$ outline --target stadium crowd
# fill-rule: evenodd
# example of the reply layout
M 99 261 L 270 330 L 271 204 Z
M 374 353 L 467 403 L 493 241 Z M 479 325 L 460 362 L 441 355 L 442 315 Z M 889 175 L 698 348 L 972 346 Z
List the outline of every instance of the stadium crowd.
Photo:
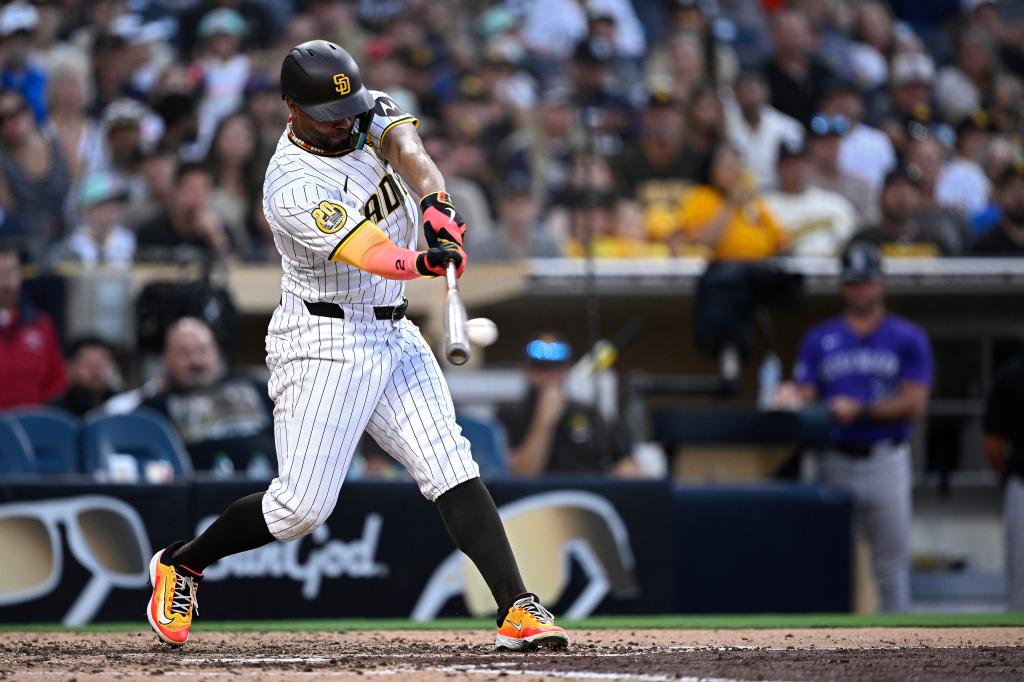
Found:
M 0 240 L 17 243 L 34 263 L 127 266 L 136 260 L 165 260 L 184 250 L 240 261 L 272 260 L 274 250 L 261 208 L 262 177 L 287 113 L 276 86 L 281 57 L 293 44 L 324 37 L 344 45 L 361 63 L 366 82 L 421 119 L 420 130 L 471 228 L 467 250 L 478 261 L 530 256 L 652 257 L 702 255 L 720 259 L 758 259 L 779 254 L 834 257 L 851 238 L 880 243 L 886 256 L 1014 255 L 1024 251 L 1024 3 L 1004 0 L 892 0 L 528 0 L 485 1 L 370 0 L 16 0 L 0 7 Z
M 277 83 L 282 56 L 294 45 L 315 38 L 330 38 L 354 53 L 367 83 L 419 118 L 419 131 L 469 226 L 467 250 L 474 262 L 540 257 L 656 258 L 694 255 L 715 260 L 756 260 L 779 255 L 835 258 L 856 240 L 878 245 L 884 256 L 1021 255 L 1024 243 L 1024 1 L 800 0 L 390 0 L 14 0 L 0 6 L 0 406 L 54 403 L 82 416 L 108 403 L 121 386 L 113 350 L 99 338 L 61 340 L 46 315 L 20 296 L 22 264 L 43 273 L 66 266 L 128 268 L 135 262 L 192 259 L 273 263 L 276 254 L 261 203 L 263 174 L 288 115 Z M 248 379 L 226 372 L 211 330 L 194 320 L 169 329 L 160 367 L 141 388 L 114 397 L 117 412 L 144 405 L 163 413 L 178 428 L 199 468 L 251 468 L 250 453 L 271 451 L 270 406 Z M 517 416 L 513 448 L 572 430 L 530 419 L 531 409 Z M 601 470 L 617 469 L 617 452 L 600 454 Z M 549 379 L 546 404 L 565 405 Z M 542 468 L 537 457 L 523 457 L 523 470 Z

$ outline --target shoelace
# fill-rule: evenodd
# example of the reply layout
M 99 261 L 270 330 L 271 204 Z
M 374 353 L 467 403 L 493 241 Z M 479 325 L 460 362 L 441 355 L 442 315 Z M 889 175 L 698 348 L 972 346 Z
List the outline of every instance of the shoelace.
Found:
M 187 617 L 189 608 L 191 605 L 194 614 L 198 614 L 198 583 L 192 578 L 176 571 L 176 579 L 175 588 L 170 611 Z
M 521 608 L 535 617 L 541 624 L 554 625 L 554 616 L 545 608 L 542 605 L 531 598 L 527 597 L 516 602 L 514 606 Z

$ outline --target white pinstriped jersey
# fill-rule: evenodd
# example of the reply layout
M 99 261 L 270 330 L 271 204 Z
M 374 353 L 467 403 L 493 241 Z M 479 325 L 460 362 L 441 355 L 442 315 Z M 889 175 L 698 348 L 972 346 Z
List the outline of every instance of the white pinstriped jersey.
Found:
M 273 398 L 278 474 L 263 497 L 262 508 L 270 532 L 279 540 L 290 540 L 315 530 L 332 512 L 361 433 L 367 432 L 411 473 L 425 498 L 434 500 L 458 484 L 480 475 L 468 442 L 462 435 L 440 367 L 416 326 L 409 319 L 379 320 L 372 307 L 398 304 L 404 295 L 404 282 L 387 280 L 330 258 L 361 223 L 372 219 L 399 247 L 414 248 L 419 232 L 418 205 L 380 154 L 381 141 L 391 127 L 414 121 L 381 92 L 373 92 L 376 99 L 374 119 L 366 148 L 331 157 L 306 152 L 283 135 L 268 167 L 263 205 L 283 262 L 282 299 L 271 319 L 266 340 L 269 396 Z M 311 312 L 302 301 L 343 303 L 344 317 L 324 317 Z
M 371 91 L 376 103 L 375 113 L 364 149 L 345 152 L 336 156 L 323 156 L 302 149 L 282 134 L 265 176 L 263 208 L 282 259 L 282 290 L 310 302 L 352 303 L 386 306 L 399 303 L 404 296 L 405 282 L 383 278 L 331 258 L 348 236 L 367 219 L 376 223 L 396 245 L 415 249 L 418 236 L 419 213 L 417 200 L 411 197 L 402 179 L 383 158 L 381 141 L 392 127 L 406 123 L 419 124 L 416 118 L 404 112 L 383 92 Z

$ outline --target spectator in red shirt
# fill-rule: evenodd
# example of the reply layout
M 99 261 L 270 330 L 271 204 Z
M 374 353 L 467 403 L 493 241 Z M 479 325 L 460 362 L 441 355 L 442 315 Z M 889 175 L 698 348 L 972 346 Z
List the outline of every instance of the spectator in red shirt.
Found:
M 21 297 L 21 279 L 18 254 L 14 249 L 0 247 L 0 409 L 26 405 L 38 405 L 49 402 L 63 393 L 66 387 L 66 378 L 61 348 L 49 316 L 35 308 Z

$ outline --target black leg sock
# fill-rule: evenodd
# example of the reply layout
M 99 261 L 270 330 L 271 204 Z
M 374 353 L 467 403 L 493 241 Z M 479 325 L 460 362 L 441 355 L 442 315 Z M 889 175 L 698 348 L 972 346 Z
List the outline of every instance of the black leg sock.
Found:
M 267 527 L 262 510 L 263 491 L 241 498 L 233 503 L 199 536 L 176 550 L 170 559 L 175 563 L 181 564 L 196 572 L 201 572 L 209 565 L 224 557 L 263 546 L 275 540 Z
M 457 547 L 473 561 L 486 582 L 498 607 L 498 626 L 516 597 L 526 591 L 499 515 L 490 494 L 479 478 L 475 478 L 458 485 L 439 497 L 436 502 L 446 528 Z

